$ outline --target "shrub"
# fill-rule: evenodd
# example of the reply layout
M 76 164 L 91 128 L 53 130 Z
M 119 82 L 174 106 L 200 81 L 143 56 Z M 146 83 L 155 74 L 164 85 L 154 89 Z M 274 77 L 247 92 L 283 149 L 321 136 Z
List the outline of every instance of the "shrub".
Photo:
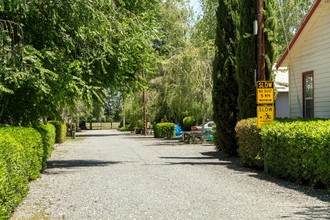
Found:
M 195 121 L 195 119 L 191 116 L 187 116 L 189 117 L 185 117 L 183 120 L 183 130 L 186 131 L 191 131 L 191 127 L 194 125 Z
M 35 129 L 41 134 L 43 141 L 43 150 L 42 165 L 42 169 L 45 169 L 46 167 L 46 163 L 47 159 L 51 157 L 51 154 L 54 149 L 54 147 L 56 132 L 55 126 L 52 124 L 49 123 L 44 125 L 39 125 L 35 126 Z
M 144 127 L 142 120 L 138 120 L 135 125 L 135 128 L 142 129 L 143 129 L 143 125 Z
M 55 143 L 64 143 L 66 139 L 66 124 L 64 122 L 58 121 L 50 121 L 48 122 L 54 125 L 56 130 L 56 134 Z
M 261 131 L 262 140 L 262 144 L 265 152 L 264 157 L 265 163 L 268 167 L 270 172 L 279 177 L 285 178 L 289 180 L 301 183 L 305 183 L 314 186 L 326 186 L 330 191 L 330 121 L 320 120 L 316 121 L 311 121 L 281 122 L 276 122 L 270 125 L 263 127 Z
M 25 159 L 28 164 L 28 169 L 29 179 L 33 180 L 34 179 L 38 178 L 40 176 L 40 172 L 42 169 L 42 160 L 44 153 L 43 145 L 43 141 L 41 135 L 38 131 L 33 128 L 23 127 L 4 127 L 0 129 L 0 136 L 4 134 L 8 134 L 11 136 L 19 143 L 24 146 Z
M 134 126 L 133 126 L 130 124 L 123 126 L 118 130 L 123 131 L 134 131 Z
M 255 118 L 251 118 L 249 119 L 245 119 L 238 122 L 235 128 L 238 141 L 239 148 L 238 150 L 240 158 L 240 162 L 245 166 L 251 167 L 262 168 L 263 166 L 263 155 L 262 144 L 261 140 L 260 131 L 257 127 L 257 119 Z
M 0 136 L 0 219 L 9 219 L 11 211 L 15 208 L 28 193 L 28 175 L 27 170 L 29 169 L 28 164 L 26 160 L 25 150 L 23 146 L 12 138 L 9 134 L 2 132 Z
M 161 138 L 166 137 L 170 138 L 174 136 L 175 124 L 170 122 L 162 122 L 164 123 L 159 123 L 155 125 L 154 126 L 154 137 L 157 138 Z
M 33 180 L 40 176 L 40 171 L 45 167 L 47 158 L 50 156 L 53 149 L 55 137 L 55 127 L 50 124 L 45 125 L 36 125 L 35 128 L 19 127 L 4 127 L 0 128 L 0 219 L 8 219 L 12 210 L 17 206 L 26 195 L 28 191 L 28 180 Z

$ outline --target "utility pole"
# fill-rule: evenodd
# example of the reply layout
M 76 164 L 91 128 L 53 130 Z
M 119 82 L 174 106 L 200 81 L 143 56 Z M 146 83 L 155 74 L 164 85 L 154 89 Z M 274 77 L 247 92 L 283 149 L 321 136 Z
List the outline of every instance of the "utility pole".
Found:
M 121 112 L 122 113 L 124 113 L 124 109 L 123 103 L 124 101 L 123 94 L 121 94 L 120 104 Z M 125 114 L 123 114 L 123 127 L 127 126 L 126 125 L 126 119 Z
M 143 88 L 143 135 L 146 136 L 147 134 L 147 121 L 146 106 L 146 90 L 147 89 Z M 144 69 L 143 71 L 143 78 L 144 76 Z
M 264 0 L 258 0 L 258 6 L 257 4 L 258 10 L 258 79 L 259 81 L 263 81 L 266 80 L 265 71 L 266 67 L 265 62 L 265 47 L 264 28 Z
M 270 81 L 266 81 L 266 76 L 265 72 L 266 68 L 265 57 L 265 49 L 264 26 L 264 0 L 258 0 L 258 32 L 258 81 L 256 86 L 257 106 L 257 127 L 260 129 L 264 124 L 268 124 L 272 123 L 275 117 L 274 104 L 274 82 Z M 268 172 L 267 164 L 264 163 L 265 171 Z

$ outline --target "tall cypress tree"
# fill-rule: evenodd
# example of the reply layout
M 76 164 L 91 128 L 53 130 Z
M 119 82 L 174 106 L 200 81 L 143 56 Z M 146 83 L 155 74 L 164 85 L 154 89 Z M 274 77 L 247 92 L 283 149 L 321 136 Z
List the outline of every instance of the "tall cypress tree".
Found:
M 238 39 L 237 54 L 237 73 L 236 77 L 238 84 L 239 93 L 238 98 L 239 115 L 239 119 L 243 119 L 252 117 L 256 117 L 256 98 L 255 77 L 257 66 L 257 49 L 256 45 L 257 41 L 257 36 L 253 36 L 253 27 L 252 23 L 257 17 L 257 0 L 248 1 L 244 0 L 239 2 L 239 13 L 240 21 L 238 25 L 239 33 Z
M 266 80 L 275 80 L 273 77 L 272 71 L 272 67 L 279 57 L 279 50 L 280 46 L 278 40 L 279 25 L 277 24 L 280 22 L 278 16 L 277 18 L 278 2 L 275 0 L 269 0 L 265 2 L 265 49 L 266 71 Z
M 239 91 L 238 99 L 239 115 L 239 119 L 243 119 L 252 117 L 256 117 L 256 97 L 255 76 L 255 72 L 257 68 L 257 36 L 253 36 L 253 27 L 252 22 L 257 19 L 257 0 L 253 0 L 251 1 L 240 1 L 239 6 L 239 31 L 237 51 L 237 79 Z M 277 57 L 276 39 L 277 27 L 278 22 L 275 11 L 276 4 L 277 2 L 273 0 L 265 1 L 265 42 L 266 76 L 266 80 L 272 79 L 272 66 Z
M 212 76 L 213 78 L 213 89 L 212 93 L 213 99 L 214 120 L 216 124 L 216 134 L 215 142 L 217 149 L 234 156 L 237 155 L 237 143 L 235 135 L 235 126 L 237 122 L 237 115 L 238 111 L 237 106 L 237 97 L 238 93 L 236 80 L 235 77 L 235 61 L 236 39 L 236 28 L 234 21 L 236 10 L 236 0 L 219 0 L 219 4 L 216 16 L 217 22 L 216 40 L 215 41 L 217 49 L 214 61 L 214 67 Z

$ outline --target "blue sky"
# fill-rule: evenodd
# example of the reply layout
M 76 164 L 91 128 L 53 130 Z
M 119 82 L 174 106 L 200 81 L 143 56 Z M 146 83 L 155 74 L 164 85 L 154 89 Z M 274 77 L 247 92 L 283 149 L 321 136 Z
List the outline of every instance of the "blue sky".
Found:
M 193 8 L 195 12 L 197 12 L 201 10 L 200 7 L 200 5 L 199 0 L 190 0 L 190 4 Z

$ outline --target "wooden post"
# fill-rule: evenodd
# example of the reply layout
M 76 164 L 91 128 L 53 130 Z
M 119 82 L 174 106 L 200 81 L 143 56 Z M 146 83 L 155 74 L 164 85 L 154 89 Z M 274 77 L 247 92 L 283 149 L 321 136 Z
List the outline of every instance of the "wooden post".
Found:
M 143 89 L 143 133 L 146 137 L 147 133 L 147 121 L 146 106 L 146 91 L 147 90 Z
M 143 135 L 145 135 L 146 137 L 147 133 L 147 121 L 146 106 L 146 90 L 144 87 L 143 92 Z M 143 72 L 143 78 L 144 76 L 144 70 Z
M 266 80 L 265 71 L 266 67 L 265 62 L 265 48 L 264 29 L 264 0 L 258 0 L 258 27 L 259 25 L 258 32 L 258 80 L 261 81 Z

